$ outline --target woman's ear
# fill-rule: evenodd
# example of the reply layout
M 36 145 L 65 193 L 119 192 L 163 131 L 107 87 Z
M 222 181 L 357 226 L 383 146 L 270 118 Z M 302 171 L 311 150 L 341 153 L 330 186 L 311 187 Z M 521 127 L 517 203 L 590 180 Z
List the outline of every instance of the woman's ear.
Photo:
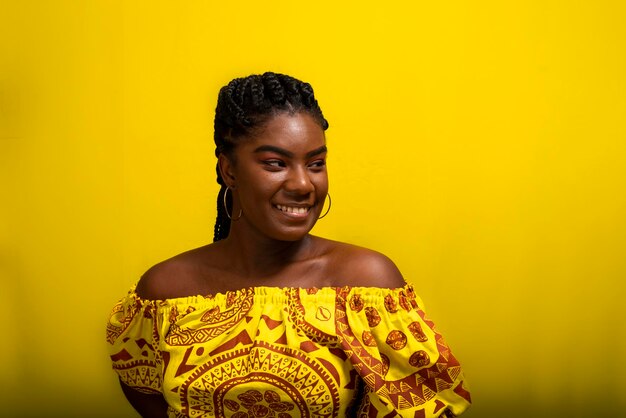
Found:
M 235 178 L 233 170 L 234 166 L 230 158 L 221 153 L 218 158 L 218 164 L 221 176 L 227 186 L 233 187 L 235 183 Z

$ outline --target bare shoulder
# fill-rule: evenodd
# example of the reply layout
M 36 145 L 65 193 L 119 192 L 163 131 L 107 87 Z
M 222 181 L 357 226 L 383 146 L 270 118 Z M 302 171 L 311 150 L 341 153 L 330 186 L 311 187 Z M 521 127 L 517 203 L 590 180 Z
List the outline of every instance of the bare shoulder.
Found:
M 138 283 L 136 289 L 137 295 L 144 299 L 153 300 L 162 300 L 170 298 L 176 293 L 175 289 L 176 285 L 176 279 L 187 273 L 187 269 L 184 263 L 174 257 L 159 263 L 153 266 L 144 273 Z
M 401 273 L 393 261 L 385 255 L 377 251 L 350 244 L 333 241 L 330 241 L 331 251 L 329 270 L 341 281 L 347 281 L 349 285 L 358 286 L 392 288 L 403 287 L 406 283 Z
M 199 254 L 206 251 L 206 247 L 191 250 L 168 259 L 153 266 L 144 273 L 137 285 L 136 292 L 141 298 L 151 300 L 162 300 L 190 295 L 195 293 L 193 288 L 197 287 L 198 280 L 202 273 L 202 266 L 199 262 Z

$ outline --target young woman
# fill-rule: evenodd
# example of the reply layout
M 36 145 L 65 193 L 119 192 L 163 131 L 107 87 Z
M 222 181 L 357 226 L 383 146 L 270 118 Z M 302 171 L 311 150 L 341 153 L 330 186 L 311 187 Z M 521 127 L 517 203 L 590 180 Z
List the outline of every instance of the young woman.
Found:
M 470 397 L 459 364 L 424 313 L 419 299 L 390 259 L 374 251 L 310 235 L 311 228 L 330 208 L 324 131 L 329 127 L 308 84 L 282 74 L 267 73 L 233 80 L 220 90 L 215 119 L 217 178 L 221 188 L 217 201 L 218 213 L 213 244 L 180 254 L 149 269 L 136 286 L 114 308 L 106 331 L 114 369 L 119 375 L 123 390 L 132 405 L 143 417 L 395 417 L 454 417 L 469 407 Z

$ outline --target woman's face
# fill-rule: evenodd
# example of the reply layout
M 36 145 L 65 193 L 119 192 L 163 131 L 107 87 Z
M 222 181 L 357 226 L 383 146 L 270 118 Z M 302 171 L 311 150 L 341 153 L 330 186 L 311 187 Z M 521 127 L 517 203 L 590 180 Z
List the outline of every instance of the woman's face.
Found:
M 230 185 L 234 185 L 234 201 L 233 216 L 237 216 L 241 207 L 244 215 L 230 227 L 249 228 L 269 238 L 285 241 L 301 240 L 312 228 L 320 215 L 328 190 L 328 180 L 326 168 L 326 151 L 324 131 L 310 114 L 301 112 L 295 114 L 281 113 L 271 118 L 253 135 L 244 139 L 235 147 L 233 160 L 222 157 L 220 161 L 223 176 Z

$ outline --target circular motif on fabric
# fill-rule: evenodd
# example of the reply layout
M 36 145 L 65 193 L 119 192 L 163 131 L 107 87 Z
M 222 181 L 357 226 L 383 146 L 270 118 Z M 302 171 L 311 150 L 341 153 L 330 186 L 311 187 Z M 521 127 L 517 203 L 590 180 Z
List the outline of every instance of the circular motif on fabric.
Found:
M 281 401 L 280 395 L 274 390 L 268 389 L 262 393 L 258 390 L 252 389 L 236 396 L 237 400 L 225 399 L 224 404 L 225 409 L 231 412 L 236 412 L 233 416 L 242 417 L 240 418 L 273 417 L 279 416 L 282 414 L 290 417 L 290 415 L 285 413 L 294 409 L 295 407 L 293 403 L 286 401 Z
M 362 337 L 363 342 L 365 346 L 373 347 L 377 345 L 376 341 L 371 331 L 365 331 L 363 332 Z
M 351 309 L 356 312 L 360 312 L 362 310 L 364 305 L 360 294 L 354 294 L 350 299 L 350 300 L 349 304 Z
M 419 322 L 415 321 L 408 325 L 408 329 L 411 333 L 416 339 L 416 340 L 420 342 L 424 342 L 428 340 L 428 337 L 425 335 Z
M 305 314 L 306 310 L 302 302 L 299 289 L 292 288 L 287 290 L 285 294 L 287 302 L 286 309 L 291 322 L 297 330 L 307 336 L 311 341 L 320 343 L 323 342 L 332 342 L 336 341 L 336 337 L 321 330 L 316 326 L 320 325 L 313 321 L 311 323 Z M 334 317 L 332 309 L 336 308 L 334 304 L 321 304 L 315 308 L 315 320 L 323 322 L 332 321 Z M 323 301 L 318 302 L 323 303 Z
M 396 301 L 391 294 L 389 294 L 385 296 L 384 302 L 386 310 L 390 313 L 394 313 L 398 311 L 398 307 Z
M 400 350 L 405 347 L 407 343 L 407 339 L 406 335 L 402 332 L 398 330 L 393 330 L 387 335 L 386 343 L 395 350 Z
M 373 307 L 365 307 L 365 312 L 367 319 L 369 327 L 372 328 L 376 327 L 381 321 L 381 319 L 380 315 L 377 310 Z
M 180 388 L 182 412 L 188 417 L 220 417 L 257 418 L 268 417 L 285 418 L 293 416 L 322 417 L 327 418 L 336 417 L 340 406 L 338 390 L 331 374 L 321 365 L 299 351 L 266 343 L 258 343 L 258 345 L 228 352 L 217 356 L 194 371 Z
M 381 353 L 380 353 L 382 364 L 382 376 L 386 376 L 389 370 L 390 366 L 390 360 L 385 354 Z
M 331 317 L 332 315 L 329 309 L 323 306 L 318 307 L 318 308 L 316 312 L 316 319 L 320 320 L 321 321 L 328 321 Z
M 399 299 L 400 305 L 404 310 L 409 311 L 411 310 L 411 305 L 409 301 L 404 292 L 401 292 L 400 295 Z
M 414 367 L 422 367 L 426 366 L 430 363 L 430 359 L 428 354 L 423 350 L 419 350 L 412 354 L 410 358 L 409 359 L 409 364 Z

